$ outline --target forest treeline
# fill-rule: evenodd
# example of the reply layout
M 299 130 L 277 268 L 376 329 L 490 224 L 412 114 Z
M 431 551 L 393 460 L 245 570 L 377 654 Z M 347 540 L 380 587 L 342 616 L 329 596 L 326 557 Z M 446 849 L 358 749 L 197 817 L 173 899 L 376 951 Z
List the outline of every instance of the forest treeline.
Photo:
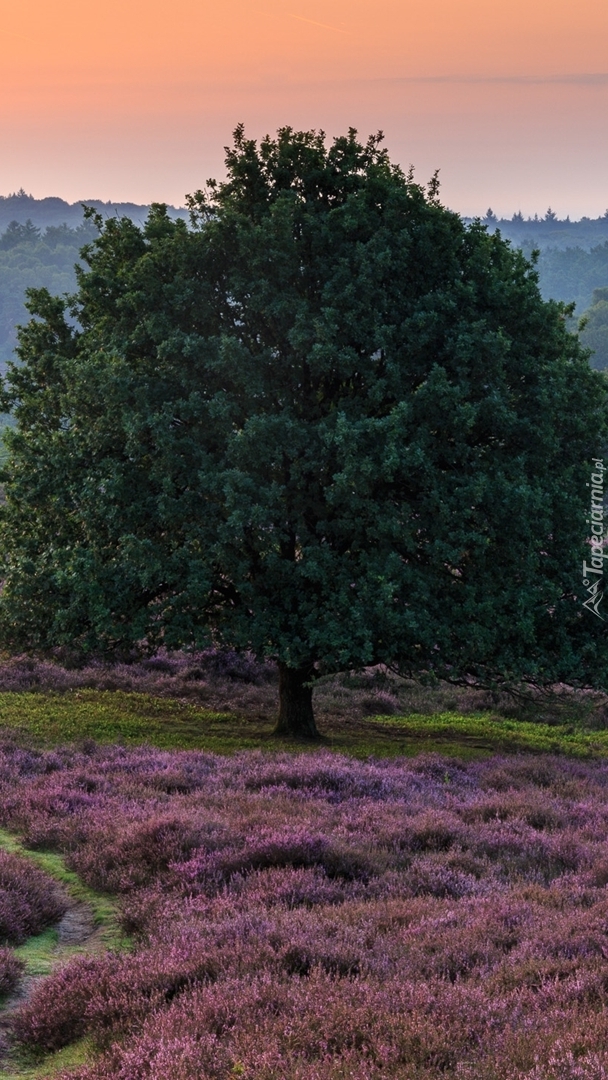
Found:
M 93 222 L 83 221 L 82 206 L 56 198 L 37 200 L 22 191 L 0 199 L 0 374 L 12 355 L 16 340 L 16 326 L 29 318 L 23 304 L 26 287 L 47 287 L 52 294 L 71 292 L 76 287 L 75 268 L 82 247 L 98 234 Z M 584 313 L 588 318 L 587 328 L 582 332 L 583 343 L 595 350 L 591 363 L 598 368 L 608 368 L 608 304 L 604 296 L 608 283 L 608 213 L 599 219 L 560 220 L 550 211 L 542 218 L 524 218 L 517 213 L 512 219 L 497 219 L 490 209 L 482 219 L 490 231 L 500 230 L 501 235 L 530 255 L 534 249 L 540 250 L 537 266 L 542 297 L 576 303 L 574 326 Z M 94 200 L 90 203 L 109 216 L 126 216 L 143 223 L 149 208 L 135 204 L 107 204 Z M 185 216 L 186 211 L 169 207 L 170 217 Z
M 29 319 L 23 303 L 27 287 L 46 287 L 53 295 L 72 291 L 76 284 L 74 267 L 82 247 L 97 235 L 97 228 L 83 219 L 83 203 L 70 203 L 58 197 L 37 199 L 22 190 L 0 198 L 0 373 L 5 369 L 6 363 L 12 356 L 16 340 L 16 325 Z M 85 203 L 105 217 L 128 217 L 138 224 L 144 224 L 150 206 L 128 202 L 105 202 L 93 199 Z M 188 217 L 186 209 L 169 206 L 166 210 L 171 218 Z
M 52 294 L 61 294 L 74 290 L 76 281 L 74 265 L 79 261 L 79 251 L 97 235 L 97 229 L 87 221 L 73 229 L 67 225 L 49 226 L 43 231 L 28 220 L 25 224 L 12 222 L 0 236 L 0 370 L 4 369 L 7 361 L 11 358 L 16 341 L 16 326 L 29 318 L 24 306 L 25 290 L 29 287 L 47 287 Z
M 58 197 L 49 197 L 38 199 L 21 189 L 17 192 L 4 196 L 0 196 L 0 233 L 13 221 L 24 225 L 28 220 L 41 229 L 51 226 L 67 225 L 74 229 L 83 223 L 83 201 L 72 203 Z M 149 211 L 149 205 L 129 202 L 106 202 L 96 199 L 86 199 L 84 203 L 105 216 L 129 217 L 138 224 L 143 224 Z M 184 208 L 167 206 L 168 217 L 188 219 L 188 211 Z
M 502 236 L 510 241 L 516 246 L 529 249 L 536 248 L 543 250 L 550 247 L 559 249 L 578 247 L 588 250 L 608 240 L 608 211 L 600 217 L 594 219 L 583 216 L 580 220 L 561 219 L 549 208 L 542 218 L 537 215 L 525 219 L 521 213 L 516 213 L 510 218 L 498 218 L 490 208 L 481 219 L 490 231 L 500 230 Z M 474 218 L 465 218 L 466 223 L 471 224 Z

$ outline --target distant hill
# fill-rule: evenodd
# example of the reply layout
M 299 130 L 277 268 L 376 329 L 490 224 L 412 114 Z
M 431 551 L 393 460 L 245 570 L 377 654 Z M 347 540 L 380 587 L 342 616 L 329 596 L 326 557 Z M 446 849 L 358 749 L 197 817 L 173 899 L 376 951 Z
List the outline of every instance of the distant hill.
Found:
M 596 290 L 608 286 L 608 240 L 588 250 L 581 247 L 570 247 L 565 249 L 547 248 L 541 251 L 537 267 L 541 292 L 544 298 L 575 302 L 577 319 L 592 303 L 592 296 Z
M 591 305 L 585 314 L 585 323 L 581 335 L 581 340 L 584 346 L 594 350 L 591 359 L 591 365 L 596 368 L 602 370 L 608 369 L 608 287 L 594 289 Z
M 104 216 L 126 216 L 139 223 L 144 221 L 150 206 L 126 202 L 106 202 L 96 199 L 84 199 L 78 202 L 70 203 L 58 197 L 49 197 L 38 200 L 21 189 L 18 192 L 0 197 L 0 232 L 4 231 L 13 221 L 24 225 L 28 220 L 34 225 L 43 229 L 64 224 L 76 229 L 83 221 L 83 204 L 93 207 Z M 188 219 L 187 209 L 168 206 L 170 217 Z
M 29 316 L 24 306 L 25 291 L 29 287 L 46 287 L 54 295 L 73 291 L 76 284 L 75 265 L 79 260 L 80 249 L 98 234 L 93 222 L 86 222 L 73 229 L 67 224 L 47 226 L 44 231 L 28 220 L 23 224 L 12 221 L 0 236 L 0 375 L 11 357 L 16 341 L 16 325 L 27 321 Z

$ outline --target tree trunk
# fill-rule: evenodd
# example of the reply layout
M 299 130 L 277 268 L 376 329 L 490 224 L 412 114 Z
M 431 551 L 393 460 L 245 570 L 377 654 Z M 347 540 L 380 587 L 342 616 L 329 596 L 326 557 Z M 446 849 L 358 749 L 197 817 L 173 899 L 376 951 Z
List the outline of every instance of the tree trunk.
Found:
M 275 734 L 284 734 L 309 739 L 315 739 L 319 737 L 315 721 L 312 702 L 312 681 L 314 677 L 314 664 L 309 664 L 296 669 L 279 662 L 279 716 L 275 730 Z

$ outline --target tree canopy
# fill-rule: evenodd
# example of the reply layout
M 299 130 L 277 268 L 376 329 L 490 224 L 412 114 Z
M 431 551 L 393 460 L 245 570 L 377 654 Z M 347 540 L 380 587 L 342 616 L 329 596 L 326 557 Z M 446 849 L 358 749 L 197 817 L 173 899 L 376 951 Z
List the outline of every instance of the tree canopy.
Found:
M 44 648 L 69 641 L 84 649 L 224 644 L 278 660 L 280 675 L 279 730 L 315 735 L 311 685 L 320 673 L 385 663 L 410 676 L 425 672 L 454 679 L 596 682 L 605 678 L 604 637 L 578 596 L 585 545 L 590 457 L 601 456 L 606 434 L 606 388 L 567 326 L 564 306 L 541 300 L 535 271 L 523 255 L 479 223 L 469 226 L 440 204 L 436 179 L 425 188 L 391 163 L 378 135 L 361 144 L 354 129 L 327 146 L 323 133 L 282 130 L 256 145 L 238 127 L 226 157 L 227 177 L 190 197 L 192 228 L 155 205 L 142 229 L 126 218 L 98 222 L 100 236 L 87 247 L 71 304 L 40 289 L 29 294 L 32 321 L 20 331 L 19 358 L 5 385 L 4 406 L 15 411 L 0 527 L 4 584 L 0 604 L 0 639 L 6 647 Z

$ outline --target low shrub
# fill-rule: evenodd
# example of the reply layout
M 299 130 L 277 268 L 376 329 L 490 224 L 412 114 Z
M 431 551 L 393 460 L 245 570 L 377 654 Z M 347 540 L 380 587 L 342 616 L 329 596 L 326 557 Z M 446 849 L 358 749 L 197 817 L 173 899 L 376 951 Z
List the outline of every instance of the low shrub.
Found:
M 24 963 L 16 956 L 12 950 L 6 947 L 0 947 L 0 999 L 14 991 L 24 970 Z
M 350 845 L 333 842 L 324 834 L 311 832 L 307 827 L 290 826 L 285 828 L 261 828 L 257 835 L 248 837 L 244 843 L 209 853 L 206 849 L 187 862 L 176 865 L 174 871 L 178 879 L 192 887 L 197 883 L 208 889 L 217 887 L 234 875 L 273 868 L 289 867 L 293 868 L 320 867 L 329 878 L 341 878 L 352 880 L 368 878 L 373 871 L 375 861 L 371 855 Z
M 61 893 L 55 881 L 22 857 L 0 850 L 0 943 L 16 945 L 21 944 L 30 936 L 38 933 L 59 920 L 67 909 L 67 899 Z

